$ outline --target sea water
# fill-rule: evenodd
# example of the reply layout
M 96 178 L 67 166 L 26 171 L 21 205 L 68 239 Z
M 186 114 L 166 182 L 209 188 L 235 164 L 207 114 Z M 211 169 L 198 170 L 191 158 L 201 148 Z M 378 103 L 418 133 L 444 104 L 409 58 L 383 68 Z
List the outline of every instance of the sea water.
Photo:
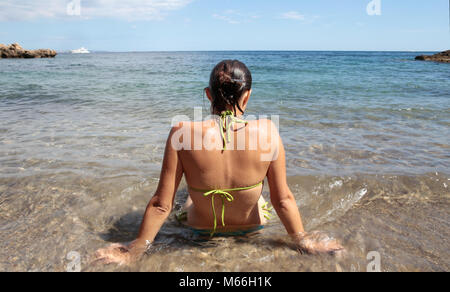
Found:
M 414 61 L 414 57 L 425 52 L 151 52 L 147 53 L 96 53 L 88 55 L 59 54 L 55 59 L 19 60 L 0 60 L 0 271 L 65 271 L 71 262 L 70 252 L 79 255 L 81 270 L 200 271 L 366 271 L 370 252 L 380 255 L 382 271 L 450 270 L 450 130 L 450 65 Z M 165 143 L 174 115 L 184 115 L 194 118 L 194 108 L 198 107 L 208 114 L 210 105 L 203 93 L 213 66 L 223 59 L 238 59 L 247 64 L 253 75 L 253 91 L 247 115 L 279 115 L 280 132 L 286 148 L 288 180 L 302 214 L 307 230 L 323 230 L 339 238 L 348 250 L 345 258 L 300 255 L 290 245 L 282 225 L 276 217 L 263 232 L 244 238 L 220 238 L 210 241 L 197 240 L 171 217 L 158 235 L 151 254 L 129 268 L 91 264 L 92 255 L 96 249 L 114 242 L 127 242 L 135 238 L 146 205 L 157 187 Z M 176 210 L 188 196 L 183 182 L 177 195 Z M 270 195 L 266 189 L 263 194 L 268 199 Z

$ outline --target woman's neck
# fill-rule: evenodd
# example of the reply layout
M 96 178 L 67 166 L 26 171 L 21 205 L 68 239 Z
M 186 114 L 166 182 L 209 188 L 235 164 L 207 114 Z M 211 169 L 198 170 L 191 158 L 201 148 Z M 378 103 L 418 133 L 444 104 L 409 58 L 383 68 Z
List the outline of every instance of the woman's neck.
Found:
M 213 115 L 215 115 L 219 116 L 223 113 L 227 111 L 233 112 L 234 116 L 238 117 L 242 117 L 244 113 L 243 113 L 240 111 L 239 110 L 235 111 L 232 109 L 227 109 L 223 111 L 219 111 L 221 112 L 215 110 L 213 111 Z

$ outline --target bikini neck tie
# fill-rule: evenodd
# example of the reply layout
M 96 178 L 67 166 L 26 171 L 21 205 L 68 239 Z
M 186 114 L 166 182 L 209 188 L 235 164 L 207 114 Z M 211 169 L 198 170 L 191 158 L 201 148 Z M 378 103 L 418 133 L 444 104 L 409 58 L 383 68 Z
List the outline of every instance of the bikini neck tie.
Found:
M 248 123 L 248 122 L 243 120 L 236 117 L 232 111 L 228 110 L 221 113 L 220 118 L 220 128 L 224 146 L 223 145 L 223 150 L 227 150 L 227 143 L 231 143 L 231 127 L 233 123 L 249 124 Z M 225 136 L 225 132 L 227 133 Z

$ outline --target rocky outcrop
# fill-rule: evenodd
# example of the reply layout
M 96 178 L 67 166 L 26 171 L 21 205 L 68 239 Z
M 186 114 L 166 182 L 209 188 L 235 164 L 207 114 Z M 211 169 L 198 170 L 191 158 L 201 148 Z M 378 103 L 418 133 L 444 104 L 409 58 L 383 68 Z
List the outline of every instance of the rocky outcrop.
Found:
M 25 59 L 34 58 L 52 58 L 56 56 L 57 55 L 56 51 L 48 49 L 30 50 L 26 50 L 16 43 L 17 44 L 6 45 L 0 44 L 0 59 L 3 58 L 27 58 Z
M 415 58 L 416 60 L 425 61 L 432 61 L 437 62 L 450 63 L 450 50 L 448 50 L 434 55 L 428 56 L 430 55 L 424 55 L 418 56 Z

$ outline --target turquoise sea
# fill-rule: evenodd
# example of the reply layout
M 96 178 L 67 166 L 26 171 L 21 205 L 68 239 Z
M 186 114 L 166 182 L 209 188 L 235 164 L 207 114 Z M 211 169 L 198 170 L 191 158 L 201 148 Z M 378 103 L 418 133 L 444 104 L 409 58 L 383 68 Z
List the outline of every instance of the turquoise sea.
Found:
M 71 251 L 79 252 L 84 270 L 122 270 L 126 268 L 89 265 L 89 257 L 96 249 L 112 242 L 133 240 L 146 205 L 157 185 L 165 143 L 173 116 L 184 115 L 194 118 L 194 107 L 202 107 L 206 116 L 210 105 L 203 93 L 214 65 L 224 59 L 237 59 L 247 64 L 253 75 L 253 93 L 248 110 L 248 115 L 277 115 L 280 120 L 280 132 L 286 146 L 289 180 L 308 230 L 326 230 L 342 240 L 348 251 L 348 258 L 299 256 L 285 245 L 285 232 L 278 218 L 260 234 L 247 238 L 228 238 L 206 243 L 197 241 L 171 218 L 158 236 L 155 252 L 131 269 L 146 271 L 305 271 L 366 270 L 368 252 L 375 251 L 381 255 L 383 271 L 450 270 L 450 64 L 414 61 L 415 56 L 434 52 L 178 52 L 62 54 L 53 59 L 19 60 L 0 60 L 0 271 L 64 271 L 70 261 L 65 256 Z M 187 196 L 183 185 L 176 200 L 178 208 Z

